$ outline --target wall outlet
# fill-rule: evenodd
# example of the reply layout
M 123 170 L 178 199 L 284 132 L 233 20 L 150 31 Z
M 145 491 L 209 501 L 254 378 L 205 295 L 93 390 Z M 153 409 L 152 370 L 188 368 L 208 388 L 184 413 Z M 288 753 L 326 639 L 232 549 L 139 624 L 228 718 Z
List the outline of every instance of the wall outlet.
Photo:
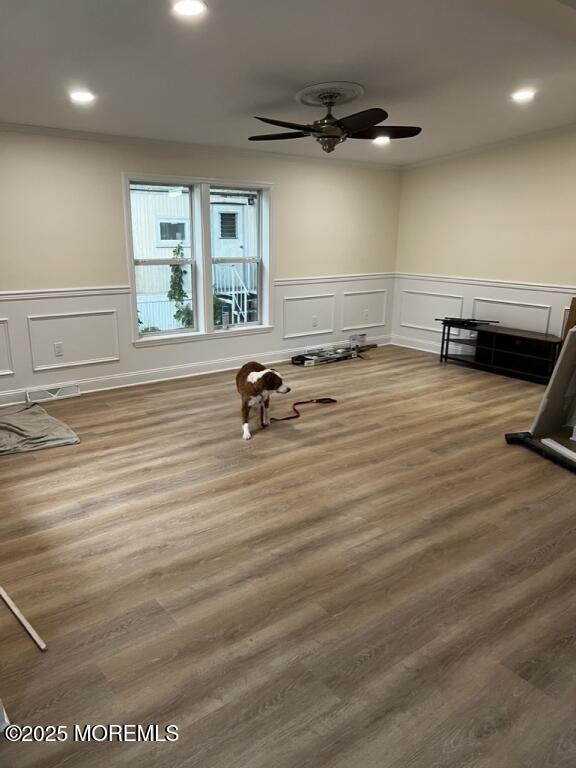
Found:
M 64 355 L 63 342 L 55 342 L 53 346 L 54 346 L 54 353 L 55 357 L 61 357 Z
M 369 311 L 368 309 L 364 309 L 363 314 L 363 319 L 364 321 L 368 321 L 369 319 Z
M 312 327 L 316 328 L 317 326 L 318 328 L 318 317 L 317 315 L 313 315 L 312 318 Z

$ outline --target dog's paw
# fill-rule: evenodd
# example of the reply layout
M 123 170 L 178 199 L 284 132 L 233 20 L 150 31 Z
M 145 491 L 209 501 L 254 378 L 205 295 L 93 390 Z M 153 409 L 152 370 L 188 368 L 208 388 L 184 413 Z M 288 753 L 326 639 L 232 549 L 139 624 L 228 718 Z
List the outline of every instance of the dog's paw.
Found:
M 245 440 L 250 440 L 251 438 L 251 434 L 249 430 L 245 429 L 243 432 L 242 437 Z

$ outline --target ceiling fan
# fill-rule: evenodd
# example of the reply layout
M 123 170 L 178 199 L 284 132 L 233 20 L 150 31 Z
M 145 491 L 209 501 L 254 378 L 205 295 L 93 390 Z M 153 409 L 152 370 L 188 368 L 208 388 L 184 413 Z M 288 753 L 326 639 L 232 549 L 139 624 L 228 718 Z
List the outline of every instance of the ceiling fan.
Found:
M 260 121 L 272 125 L 291 129 L 290 132 L 250 136 L 249 141 L 270 141 L 301 138 L 311 136 L 319 142 L 324 152 L 332 153 L 337 145 L 348 139 L 359 139 L 372 140 L 380 138 L 389 139 L 411 138 L 421 133 L 422 128 L 413 126 L 379 126 L 388 116 L 388 112 L 379 108 L 371 108 L 340 118 L 335 117 L 332 112 L 333 107 L 348 102 L 364 93 L 363 87 L 355 83 L 336 82 L 320 84 L 308 87 L 299 92 L 296 97 L 298 102 L 311 106 L 324 106 L 327 110 L 326 115 L 310 124 L 302 124 L 262 117 L 255 117 Z

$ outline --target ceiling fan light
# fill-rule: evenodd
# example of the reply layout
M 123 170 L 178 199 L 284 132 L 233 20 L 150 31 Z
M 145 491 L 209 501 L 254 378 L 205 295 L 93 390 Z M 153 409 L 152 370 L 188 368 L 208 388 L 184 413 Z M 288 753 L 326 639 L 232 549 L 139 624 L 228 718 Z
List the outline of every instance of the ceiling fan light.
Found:
M 173 6 L 174 13 L 180 16 L 189 17 L 199 16 L 203 14 L 207 11 L 206 3 L 201 0 L 177 0 Z
M 524 88 L 519 90 L 518 90 L 511 94 L 511 97 L 514 102 L 520 104 L 526 104 L 532 101 L 536 94 L 536 90 L 533 88 Z
M 377 145 L 382 146 L 390 144 L 391 140 L 389 136 L 379 136 L 374 139 L 373 138 L 373 143 Z

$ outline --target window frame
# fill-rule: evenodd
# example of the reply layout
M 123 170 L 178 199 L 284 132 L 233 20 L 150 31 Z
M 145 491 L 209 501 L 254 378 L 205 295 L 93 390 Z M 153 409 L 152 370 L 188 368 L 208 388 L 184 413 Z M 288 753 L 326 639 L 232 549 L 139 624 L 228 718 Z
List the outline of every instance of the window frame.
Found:
M 250 328 L 262 325 L 263 321 L 262 300 L 264 292 L 264 284 L 263 280 L 264 264 L 263 226 L 264 214 L 264 196 L 261 189 L 236 184 L 226 188 L 221 184 L 211 184 L 209 190 L 228 189 L 234 189 L 250 191 L 259 193 L 258 210 L 258 244 L 257 255 L 240 259 L 236 257 L 215 257 L 211 252 L 210 257 L 210 273 L 212 277 L 212 269 L 215 264 L 258 264 L 257 294 L 258 298 L 258 315 L 257 320 L 239 325 L 230 324 L 226 329 L 214 329 L 216 333 L 222 330 L 237 330 L 243 328 Z M 246 232 L 246 220 L 243 225 L 244 234 Z M 236 212 L 236 226 L 238 226 L 238 216 Z M 213 242 L 210 237 L 210 248 Z M 214 205 L 210 199 L 210 206 Z
M 141 340 L 153 338 L 195 333 L 198 328 L 198 292 L 196 280 L 196 249 L 195 244 L 190 237 L 190 230 L 194 231 L 193 220 L 193 203 L 194 189 L 193 185 L 188 185 L 189 199 L 189 215 L 188 219 L 176 217 L 157 217 L 155 225 L 156 241 L 156 247 L 164 248 L 171 251 L 180 244 L 190 250 L 190 257 L 177 259 L 173 255 L 160 257 L 153 259 L 135 259 L 132 236 L 132 211 L 131 188 L 133 184 L 167 186 L 157 180 L 144 182 L 133 180 L 128 183 L 128 201 L 130 216 L 130 234 L 132 257 L 131 290 L 135 315 L 136 334 L 134 338 Z M 164 331 L 156 331 L 144 333 L 140 330 L 136 273 L 136 268 L 143 266 L 170 266 L 188 266 L 190 273 L 190 287 L 191 293 L 190 300 L 193 311 L 194 323 L 193 328 L 174 328 Z M 173 245 L 168 244 L 173 241 L 163 241 L 166 246 L 158 246 L 159 227 L 160 221 L 184 221 L 187 226 L 188 239 L 174 241 Z
M 146 346 L 271 332 L 274 328 L 272 295 L 273 277 L 271 254 L 272 208 L 272 182 L 236 180 L 190 176 L 178 176 L 137 172 L 124 172 L 122 176 L 125 216 L 126 245 L 131 299 L 132 321 L 132 343 L 136 346 Z M 130 186 L 137 183 L 190 187 L 190 217 L 189 232 L 191 255 L 192 285 L 195 328 L 144 334 L 139 331 L 138 320 L 135 268 L 142 260 L 134 259 Z M 260 199 L 259 224 L 259 318 L 257 322 L 225 328 L 214 327 L 212 297 L 213 293 L 210 194 L 211 187 L 258 191 Z M 145 264 L 161 263 L 165 264 L 175 260 L 167 259 L 152 260 L 146 259 Z M 189 260 L 178 260 L 177 263 L 188 263 Z

